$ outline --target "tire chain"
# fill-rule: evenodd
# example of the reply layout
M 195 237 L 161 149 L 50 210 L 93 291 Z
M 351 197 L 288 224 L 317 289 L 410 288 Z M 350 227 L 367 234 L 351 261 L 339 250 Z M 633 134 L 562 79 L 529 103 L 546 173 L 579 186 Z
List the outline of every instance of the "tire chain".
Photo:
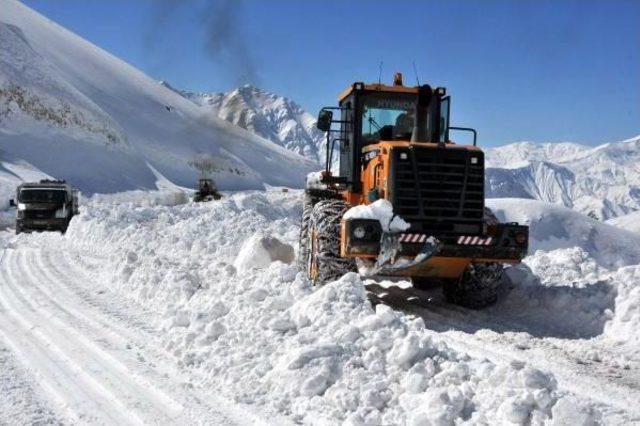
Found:
M 312 230 L 316 232 L 317 244 L 316 260 L 317 264 L 317 275 L 315 281 L 315 285 L 321 285 L 335 280 L 349 272 L 357 271 L 355 260 L 340 257 L 340 226 L 342 218 L 349 206 L 342 200 L 331 199 L 319 201 L 314 207 L 311 214 L 309 230 L 309 238 Z

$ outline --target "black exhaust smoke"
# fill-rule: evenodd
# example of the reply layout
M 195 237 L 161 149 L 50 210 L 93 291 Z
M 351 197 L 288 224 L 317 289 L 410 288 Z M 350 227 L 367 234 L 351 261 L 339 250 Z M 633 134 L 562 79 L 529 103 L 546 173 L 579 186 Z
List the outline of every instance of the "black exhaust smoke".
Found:
M 250 41 L 244 29 L 244 2 L 240 0 L 155 0 L 150 3 L 151 10 L 148 27 L 144 39 L 144 50 L 154 62 L 162 63 L 157 72 L 163 72 L 175 62 L 183 60 L 183 52 L 196 46 L 202 48 L 203 52 L 212 62 L 227 71 L 237 85 L 250 84 L 256 85 L 260 84 L 259 68 L 256 63 Z M 184 39 L 184 35 L 178 32 L 181 24 L 187 22 L 197 27 L 197 39 Z

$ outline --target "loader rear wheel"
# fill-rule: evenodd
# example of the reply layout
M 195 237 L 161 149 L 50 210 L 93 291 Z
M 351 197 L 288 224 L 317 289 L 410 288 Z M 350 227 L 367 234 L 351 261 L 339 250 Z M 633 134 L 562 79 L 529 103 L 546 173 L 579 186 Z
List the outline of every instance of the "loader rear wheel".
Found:
M 307 274 L 310 280 L 316 285 L 322 285 L 338 279 L 347 273 L 357 271 L 354 259 L 342 258 L 340 254 L 340 225 L 342 218 L 349 206 L 342 200 L 331 199 L 320 201 L 313 207 L 309 221 L 308 234 L 308 247 L 309 253 L 308 257 Z
M 498 292 L 502 282 L 501 278 L 503 270 L 503 265 L 496 263 L 475 263 L 469 265 L 463 273 L 459 280 L 453 281 L 445 282 L 443 286 L 443 292 L 447 301 L 461 306 L 473 309 L 478 309 L 492 305 L 497 301 Z

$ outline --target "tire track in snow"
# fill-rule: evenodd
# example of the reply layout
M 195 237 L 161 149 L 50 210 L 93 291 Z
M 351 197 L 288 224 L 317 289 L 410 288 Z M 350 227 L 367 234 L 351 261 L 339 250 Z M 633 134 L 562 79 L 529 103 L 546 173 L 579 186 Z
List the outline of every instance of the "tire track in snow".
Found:
M 90 312 L 92 319 L 104 318 L 106 327 L 117 327 L 116 333 L 122 332 L 126 335 L 132 345 L 141 349 L 155 361 L 159 361 L 169 375 L 174 378 L 180 378 L 181 383 L 186 383 L 183 373 L 176 368 L 174 359 L 168 358 L 166 352 L 157 350 L 154 346 L 147 344 L 156 337 L 156 331 L 148 326 L 149 318 L 140 321 L 140 311 L 128 311 L 123 315 L 123 304 L 115 301 L 118 309 L 114 309 L 114 292 L 110 294 L 108 298 L 98 297 L 88 289 L 94 288 L 96 278 L 86 271 L 87 260 L 73 249 L 60 251 L 45 250 L 41 252 L 38 260 L 43 270 L 58 276 L 53 282 L 58 286 L 52 290 L 56 295 L 58 290 L 62 290 L 77 299 L 77 306 L 89 305 L 93 308 Z M 194 392 L 183 390 L 181 397 L 188 399 L 187 404 L 203 405 L 209 410 L 225 418 L 222 424 L 263 425 L 277 424 L 284 425 L 294 424 L 288 419 L 273 413 L 262 413 L 254 407 L 248 407 L 242 404 L 231 403 L 218 395 L 208 391 L 197 393 L 190 382 L 188 385 Z M 202 422 L 202 415 L 191 417 L 197 418 L 198 422 Z M 206 424 L 213 424 L 207 418 Z M 133 328 L 140 333 L 132 333 Z M 158 378 L 159 382 L 163 380 L 162 376 Z M 121 325 L 117 322 L 127 322 Z M 159 373 L 151 371 L 152 375 Z M 92 283 L 89 287 L 86 283 Z
M 24 253 L 20 256 L 19 270 L 28 271 L 27 275 L 31 278 L 31 283 L 35 285 L 30 295 L 23 292 L 25 297 L 31 296 L 37 299 L 43 295 L 47 297 L 39 307 L 58 323 L 61 329 L 74 337 L 75 342 L 83 345 L 85 350 L 91 352 L 94 358 L 101 359 L 103 368 L 108 371 L 116 379 L 119 375 L 130 378 L 118 387 L 119 381 L 115 381 L 118 395 L 137 394 L 136 406 L 142 403 L 157 412 L 162 413 L 168 418 L 172 418 L 176 416 L 182 411 L 182 407 L 165 394 L 155 388 L 147 381 L 134 372 L 139 363 L 134 362 L 124 363 L 111 354 L 121 352 L 121 358 L 127 359 L 126 349 L 128 341 L 113 330 L 72 307 L 78 305 L 72 298 L 62 299 L 60 304 L 55 297 L 42 283 L 46 282 L 55 283 L 57 279 L 42 264 L 42 252 L 37 252 L 34 268 L 28 267 Z M 106 339 L 107 335 L 120 341 L 116 342 Z M 67 318 L 62 321 L 60 313 Z M 84 333 L 79 332 L 76 328 L 81 328 Z
M 133 415 L 122 415 L 127 412 L 126 408 L 105 391 L 88 372 L 82 370 L 65 352 L 60 346 L 65 340 L 54 342 L 40 323 L 49 319 L 40 317 L 33 307 L 26 305 L 15 295 L 10 286 L 21 285 L 14 276 L 12 258 L 13 250 L 6 250 L 2 270 L 3 284 L 0 288 L 0 301 L 3 319 L 0 323 L 2 337 L 39 380 L 39 384 L 60 406 L 63 412 L 77 422 L 87 422 L 103 424 L 142 424 L 141 420 Z M 40 321 L 28 320 L 37 317 Z M 29 313 L 28 317 L 23 313 Z
M 125 424 L 192 424 L 233 425 L 242 424 L 263 425 L 275 420 L 266 413 L 255 413 L 243 406 L 235 404 L 205 389 L 197 391 L 164 353 L 151 344 L 155 337 L 154 330 L 144 323 L 131 319 L 121 305 L 107 294 L 98 297 L 89 290 L 102 288 L 73 259 L 66 250 L 25 249 L 5 250 L 6 259 L 0 265 L 0 326 L 5 309 L 22 318 L 6 330 L 0 327 L 0 338 L 4 338 L 36 377 L 44 390 L 71 419 L 80 423 Z M 276 419 L 281 424 L 289 424 L 288 419 Z
M 434 299 L 428 301 L 422 301 L 428 292 L 411 289 L 406 290 L 395 286 L 378 288 L 375 282 L 369 281 L 367 286 L 376 302 L 386 304 L 395 309 L 423 318 L 427 329 L 433 330 L 434 337 L 441 340 L 454 349 L 480 358 L 485 357 L 495 362 L 521 361 L 540 369 L 551 372 L 556 376 L 560 389 L 568 391 L 580 397 L 608 407 L 599 407 L 605 411 L 609 411 L 630 413 L 636 421 L 640 421 L 640 407 L 636 404 L 640 397 L 640 388 L 629 386 L 622 381 L 614 382 L 600 366 L 592 364 L 580 364 L 570 353 L 554 347 L 552 343 L 527 335 L 523 332 L 505 332 L 522 327 L 519 323 L 508 324 L 501 319 L 497 321 L 486 312 L 470 310 Z M 523 340 L 532 347 L 522 349 Z M 476 332 L 487 329 L 488 333 Z

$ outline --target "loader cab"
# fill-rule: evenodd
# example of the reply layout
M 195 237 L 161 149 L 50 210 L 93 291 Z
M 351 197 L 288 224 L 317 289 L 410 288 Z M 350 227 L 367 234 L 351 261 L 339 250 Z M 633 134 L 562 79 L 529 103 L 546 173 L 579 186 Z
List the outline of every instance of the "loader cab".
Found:
M 361 192 L 361 172 L 366 159 L 363 149 L 381 142 L 404 143 L 416 142 L 437 144 L 441 146 L 450 143 L 449 129 L 458 129 L 449 127 L 450 98 L 446 94 L 446 89 L 442 87 L 432 88 L 428 85 L 410 87 L 402 86 L 402 75 L 396 74 L 393 85 L 355 83 L 339 95 L 339 106 L 322 108 L 318 118 L 318 129 L 328 132 L 327 168 L 329 172 L 334 155 L 339 155 L 339 176 L 333 176 L 334 183 L 351 192 Z

